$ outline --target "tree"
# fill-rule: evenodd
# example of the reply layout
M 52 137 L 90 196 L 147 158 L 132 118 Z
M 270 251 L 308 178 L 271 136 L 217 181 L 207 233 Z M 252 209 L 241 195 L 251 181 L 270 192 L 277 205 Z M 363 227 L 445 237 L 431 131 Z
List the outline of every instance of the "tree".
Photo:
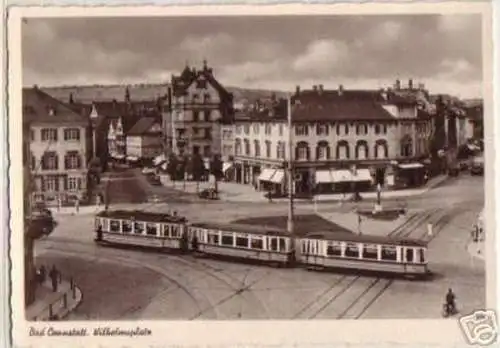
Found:
M 218 193 L 218 181 L 222 179 L 224 175 L 223 170 L 223 163 L 220 157 L 220 155 L 214 155 L 210 163 L 210 173 L 214 176 L 215 180 L 215 192 Z
M 170 154 L 168 159 L 166 171 L 169 176 L 171 181 L 172 181 L 174 186 L 175 186 L 175 181 L 177 178 L 177 171 L 179 163 L 178 157 L 174 155 L 176 154 Z
M 199 188 L 199 183 L 203 176 L 205 172 L 205 165 L 202 156 L 198 153 L 196 153 L 191 156 L 190 163 L 190 168 L 193 178 L 196 182 L 196 191 L 198 194 Z

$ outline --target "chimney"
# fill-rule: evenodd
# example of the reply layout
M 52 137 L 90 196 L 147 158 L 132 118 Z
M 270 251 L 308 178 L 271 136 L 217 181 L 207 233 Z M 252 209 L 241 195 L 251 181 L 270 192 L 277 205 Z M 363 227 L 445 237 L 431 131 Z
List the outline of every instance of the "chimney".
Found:
M 396 90 L 400 90 L 401 88 L 401 82 L 398 78 L 395 83 L 395 88 Z
M 413 79 L 409 79 L 408 84 L 408 88 L 411 90 L 413 90 Z
M 318 88 L 317 85 L 313 85 L 313 91 L 316 92 L 317 92 Z
M 299 95 L 300 93 L 300 87 L 298 84 L 296 87 L 296 95 Z
M 339 85 L 338 90 L 338 95 L 341 96 L 343 95 L 344 89 L 343 85 Z
M 324 89 L 324 88 L 323 84 L 320 84 L 319 87 L 319 92 L 322 93 Z

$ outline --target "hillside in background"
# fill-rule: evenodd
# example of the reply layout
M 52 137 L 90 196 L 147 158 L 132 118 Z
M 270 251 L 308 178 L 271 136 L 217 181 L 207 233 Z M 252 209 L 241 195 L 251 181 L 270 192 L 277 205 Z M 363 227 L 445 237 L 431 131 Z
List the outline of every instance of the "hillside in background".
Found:
M 68 101 L 71 93 L 75 102 L 88 103 L 102 101 L 110 101 L 114 99 L 120 102 L 124 100 L 126 86 L 122 85 L 107 85 L 105 86 L 98 85 L 94 86 L 72 86 L 50 87 L 41 87 L 41 89 L 56 98 L 63 101 Z M 130 85 L 129 88 L 131 99 L 134 101 L 144 101 L 157 99 L 158 97 L 166 95 L 168 86 L 167 84 L 142 84 L 140 85 Z M 244 104 L 251 103 L 258 99 L 264 99 L 268 98 L 274 93 L 279 97 L 284 97 L 286 93 L 277 91 L 247 89 L 236 87 L 227 87 L 227 90 L 234 95 L 234 100 L 235 104 Z

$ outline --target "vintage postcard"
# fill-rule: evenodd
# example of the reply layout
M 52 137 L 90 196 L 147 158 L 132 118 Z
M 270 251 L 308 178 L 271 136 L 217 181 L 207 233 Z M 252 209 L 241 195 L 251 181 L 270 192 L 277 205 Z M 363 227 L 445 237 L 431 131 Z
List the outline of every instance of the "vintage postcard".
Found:
M 487 3 L 450 2 L 439 4 L 406 4 L 233 6 L 67 7 L 10 8 L 8 22 L 10 191 L 10 253 L 12 265 L 12 335 L 14 346 L 283 347 L 319 347 L 398 344 L 456 346 L 493 344 L 497 340 L 494 170 L 491 6 Z

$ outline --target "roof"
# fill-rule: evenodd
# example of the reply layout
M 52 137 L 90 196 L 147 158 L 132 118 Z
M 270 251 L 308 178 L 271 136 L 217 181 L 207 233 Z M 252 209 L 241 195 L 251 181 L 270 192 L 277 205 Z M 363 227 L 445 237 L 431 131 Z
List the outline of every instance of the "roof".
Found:
M 36 87 L 32 88 L 23 88 L 23 95 L 22 99 L 23 107 L 23 122 L 64 123 L 70 123 L 82 125 L 88 125 L 88 118 L 80 112 L 67 106 L 62 102 L 54 98 Z M 52 111 L 54 114 L 50 115 Z
M 151 133 L 150 130 L 152 126 L 159 123 L 155 118 L 149 117 L 145 117 L 141 118 L 128 130 L 127 135 L 145 135 L 143 134 Z
M 264 235 L 283 236 L 288 237 L 289 235 L 286 231 L 275 227 L 265 226 L 259 226 L 247 224 L 227 223 L 192 223 L 191 226 L 200 228 L 209 229 L 219 230 L 224 232 L 235 232 L 255 234 Z
M 163 223 L 161 222 L 170 223 L 181 223 L 185 221 L 185 218 L 181 217 L 177 217 L 167 214 L 161 214 L 141 211 L 135 210 L 136 211 L 115 210 L 111 211 L 102 211 L 95 215 L 98 217 L 117 219 L 121 219 L 125 220 L 134 219 L 138 221 L 148 222 L 152 222 Z
M 375 235 L 361 235 L 353 233 L 343 232 L 326 232 L 324 233 L 314 233 L 307 235 L 302 238 L 315 239 L 325 239 L 334 241 L 357 242 L 365 243 L 382 244 L 399 245 L 412 246 L 423 247 L 427 246 L 427 242 L 422 240 L 407 238 L 403 238 L 391 237 Z

